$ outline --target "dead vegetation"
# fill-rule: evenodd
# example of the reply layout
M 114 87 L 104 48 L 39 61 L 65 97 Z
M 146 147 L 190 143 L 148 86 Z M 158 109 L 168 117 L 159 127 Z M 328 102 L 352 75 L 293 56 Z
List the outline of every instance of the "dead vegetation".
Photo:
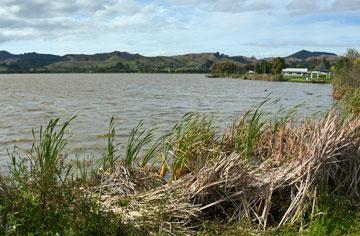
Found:
M 121 162 L 111 174 L 107 173 L 100 175 L 101 183 L 92 190 L 96 193 L 100 193 L 103 205 L 122 217 L 126 221 L 131 222 L 141 229 L 146 229 L 150 232 L 164 232 L 168 234 L 180 234 L 189 235 L 194 234 L 203 221 L 215 219 L 225 223 L 237 223 L 241 222 L 258 230 L 281 227 L 285 225 L 297 225 L 303 228 L 320 213 L 318 206 L 319 197 L 323 194 L 359 197 L 360 169 L 360 117 L 345 117 L 335 111 L 331 111 L 319 121 L 307 121 L 294 125 L 289 116 L 276 122 L 264 121 L 258 108 L 238 121 L 223 136 L 218 136 L 208 121 L 196 115 L 188 116 L 182 124 L 176 126 L 176 135 L 168 135 L 164 141 L 166 148 L 158 148 L 157 155 L 163 158 L 159 159 L 159 168 L 151 168 L 146 171 L 142 168 L 129 168 Z M 159 174 L 165 167 L 168 173 L 163 179 Z

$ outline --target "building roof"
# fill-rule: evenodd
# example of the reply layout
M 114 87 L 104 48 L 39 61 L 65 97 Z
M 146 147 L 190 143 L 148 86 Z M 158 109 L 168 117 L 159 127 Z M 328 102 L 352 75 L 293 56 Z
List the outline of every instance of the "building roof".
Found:
M 309 70 L 306 68 L 288 68 L 281 70 L 286 73 L 286 72 L 291 73 L 307 73 Z

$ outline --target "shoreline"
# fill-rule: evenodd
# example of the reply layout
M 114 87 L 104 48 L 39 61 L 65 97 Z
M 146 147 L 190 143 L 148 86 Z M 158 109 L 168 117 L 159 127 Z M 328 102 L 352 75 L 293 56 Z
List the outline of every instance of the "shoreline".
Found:
M 279 82 L 287 82 L 300 83 L 321 84 L 331 84 L 332 80 L 331 79 L 327 80 L 322 79 L 322 80 L 315 79 L 311 80 L 302 79 L 289 77 L 285 78 L 282 76 L 281 78 L 277 79 L 277 75 L 259 74 L 261 75 L 236 75 L 238 74 L 230 75 L 222 75 L 206 74 L 207 78 L 229 78 L 233 79 L 250 80 L 260 81 Z

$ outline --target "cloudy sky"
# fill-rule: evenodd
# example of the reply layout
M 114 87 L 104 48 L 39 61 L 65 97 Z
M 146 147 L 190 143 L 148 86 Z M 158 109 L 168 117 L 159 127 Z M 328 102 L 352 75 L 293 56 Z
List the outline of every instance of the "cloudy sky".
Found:
M 0 0 L 0 50 L 7 50 L 13 53 L 33 52 L 64 54 L 69 53 L 86 53 L 107 52 L 116 50 L 140 53 L 146 55 L 170 55 L 194 52 L 214 52 L 218 51 L 231 55 L 241 55 L 261 57 L 274 56 L 283 56 L 301 49 L 328 51 L 343 54 L 348 47 L 360 48 L 360 0 L 200 0 L 39 0 Z

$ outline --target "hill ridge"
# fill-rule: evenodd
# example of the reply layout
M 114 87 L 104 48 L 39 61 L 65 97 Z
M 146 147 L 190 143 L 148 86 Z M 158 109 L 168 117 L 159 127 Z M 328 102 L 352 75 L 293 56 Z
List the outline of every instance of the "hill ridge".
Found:
M 45 73 L 54 72 L 58 73 L 75 72 L 83 73 L 100 72 L 167 72 L 200 73 L 208 73 L 211 69 L 213 64 L 221 61 L 225 61 L 243 65 L 252 69 L 256 63 L 262 60 L 272 60 L 270 59 L 257 59 L 253 57 L 240 56 L 231 56 L 217 52 L 190 53 L 172 56 L 146 56 L 136 53 L 131 53 L 124 51 L 116 51 L 91 54 L 67 54 L 62 56 L 50 54 L 45 54 L 34 52 L 19 54 L 13 54 L 7 51 L 0 51 L 0 73 L 22 73 L 41 72 Z M 302 50 L 287 57 L 283 57 L 290 66 L 303 66 L 313 61 L 323 61 L 324 58 L 333 61 L 338 59 L 335 53 L 321 52 L 311 52 L 306 50 Z

